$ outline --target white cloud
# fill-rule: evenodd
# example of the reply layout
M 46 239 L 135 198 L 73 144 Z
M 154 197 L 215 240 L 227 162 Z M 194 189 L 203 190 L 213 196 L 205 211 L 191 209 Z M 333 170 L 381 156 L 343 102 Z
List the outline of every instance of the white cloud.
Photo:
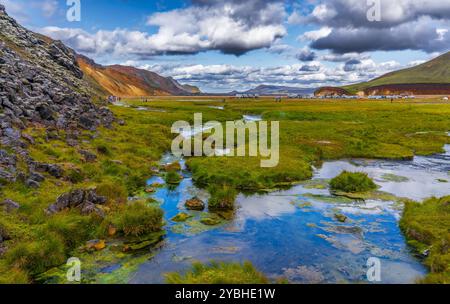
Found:
M 158 29 L 154 35 L 145 32 L 120 29 L 109 31 L 100 30 L 95 33 L 89 33 L 80 29 L 75 29 L 52 27 L 43 28 L 42 32 L 56 39 L 60 39 L 78 51 L 99 54 L 130 54 L 144 58 L 151 56 L 165 54 L 193 54 L 206 51 L 215 50 L 228 54 L 241 55 L 254 49 L 268 48 L 287 33 L 282 23 L 285 17 L 285 9 L 282 1 L 274 0 L 269 1 L 257 0 L 245 2 L 233 1 L 223 2 L 219 1 L 205 2 L 196 0 L 193 6 L 154 14 L 148 17 L 147 24 Z
M 46 1 L 41 1 L 40 6 L 41 4 L 41 9 L 44 15 L 44 16 L 48 18 L 53 16 L 56 12 L 58 8 L 58 1 L 56 0 L 44 0 Z
M 312 61 L 305 64 L 297 64 L 268 67 L 238 66 L 224 64 L 216 65 L 204 65 L 200 64 L 192 65 L 168 64 L 161 65 L 157 64 L 151 65 L 135 65 L 138 67 L 147 69 L 164 75 L 173 77 L 182 83 L 186 83 L 198 86 L 205 91 L 209 90 L 222 92 L 236 90 L 240 91 L 252 88 L 262 84 L 267 84 L 284 86 L 305 87 L 315 88 L 327 85 L 341 85 L 368 80 L 401 67 L 400 64 L 394 61 L 383 62 L 378 64 L 371 59 L 365 59 L 360 61 L 350 62 L 334 67 L 328 67 L 318 61 Z
M 332 28 L 328 27 L 323 27 L 318 30 L 317 30 L 306 32 L 298 38 L 301 40 L 304 40 L 315 41 L 322 38 L 329 36 L 332 31 Z

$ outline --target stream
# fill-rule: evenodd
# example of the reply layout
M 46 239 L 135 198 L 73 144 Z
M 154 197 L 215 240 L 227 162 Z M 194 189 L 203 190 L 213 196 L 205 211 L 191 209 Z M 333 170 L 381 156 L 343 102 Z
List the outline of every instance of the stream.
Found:
M 183 169 L 184 180 L 175 188 L 160 188 L 152 195 L 161 205 L 165 212 L 167 236 L 153 258 L 141 264 L 131 278 L 130 283 L 164 283 L 164 273 L 187 270 L 193 261 L 207 262 L 213 260 L 241 262 L 247 260 L 251 262 L 271 279 L 286 278 L 293 283 L 352 283 L 367 282 L 367 260 L 373 256 L 381 260 L 381 283 L 413 283 L 428 272 L 408 247 L 398 225 L 402 210 L 402 203 L 378 199 L 358 200 L 333 196 L 328 189 L 328 181 L 345 170 L 365 172 L 376 181 L 382 191 L 401 197 L 420 200 L 433 196 L 444 196 L 450 194 L 450 169 L 450 145 L 446 145 L 446 153 L 426 157 L 418 156 L 411 161 L 349 160 L 326 162 L 316 170 L 313 179 L 286 190 L 280 190 L 265 194 L 239 195 L 236 202 L 238 207 L 233 218 L 217 226 L 205 226 L 198 221 L 205 213 L 185 210 L 184 201 L 196 196 L 207 202 L 208 194 L 194 185 L 190 173 Z M 183 223 L 177 223 L 170 220 L 180 212 L 186 212 L 194 217 Z M 166 154 L 161 161 L 162 165 L 179 161 L 184 168 L 184 161 Z M 347 223 L 341 223 L 334 218 L 337 212 L 348 217 Z M 149 185 L 163 182 L 160 177 L 156 176 L 148 180 Z

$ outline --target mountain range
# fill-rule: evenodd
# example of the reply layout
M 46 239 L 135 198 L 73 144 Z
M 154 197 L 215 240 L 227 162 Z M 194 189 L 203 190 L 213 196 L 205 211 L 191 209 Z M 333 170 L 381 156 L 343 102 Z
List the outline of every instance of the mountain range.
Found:
M 328 87 L 321 88 L 315 92 L 318 95 L 328 95 L 333 94 L 340 95 L 344 94 L 351 95 L 357 94 L 362 96 L 375 95 L 409 94 L 420 95 L 450 95 L 450 52 L 447 52 L 427 62 L 413 67 L 392 72 L 379 77 L 367 82 L 349 85 L 338 88 Z
M 267 85 L 260 85 L 255 88 L 242 92 L 234 91 L 229 93 L 228 95 L 245 94 L 249 94 L 265 96 L 276 95 L 287 95 L 291 94 L 306 95 L 314 93 L 314 88 L 302 88 L 285 86 Z

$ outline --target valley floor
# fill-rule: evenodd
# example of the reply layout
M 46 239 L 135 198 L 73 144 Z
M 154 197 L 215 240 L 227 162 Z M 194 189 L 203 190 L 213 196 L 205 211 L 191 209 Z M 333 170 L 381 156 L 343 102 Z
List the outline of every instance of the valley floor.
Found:
M 106 269 L 102 282 L 129 282 L 127 274 L 137 270 L 140 263 L 152 258 L 155 252 L 143 254 L 141 250 L 160 243 L 166 230 L 157 211 L 159 203 L 146 192 L 159 191 L 148 187 L 147 182 L 150 177 L 158 173 L 167 180 L 169 170 L 161 166 L 161 157 L 170 150 L 172 139 L 176 136 L 170 132 L 173 122 L 181 120 L 193 123 L 194 113 L 203 113 L 203 121 L 217 121 L 222 122 L 240 120 L 245 114 L 269 121 L 280 121 L 280 164 L 274 168 L 260 168 L 260 158 L 240 157 L 199 157 L 186 160 L 189 176 L 197 188 L 206 190 L 205 195 L 220 193 L 232 202 L 240 192 L 251 193 L 294 185 L 311 179 L 315 173 L 314 167 L 321 167 L 326 161 L 342 159 L 412 160 L 415 155 L 428 156 L 445 152 L 444 146 L 450 143 L 450 104 L 433 100 L 398 101 L 393 103 L 381 101 L 317 100 L 286 100 L 279 103 L 273 99 L 239 100 L 223 98 L 168 97 L 164 98 L 149 98 L 147 102 L 131 99 L 109 106 L 119 120 L 113 128 L 80 134 L 76 143 L 69 142 L 64 131 L 47 131 L 37 126 L 29 128 L 26 133 L 36 142 L 29 146 L 30 154 L 36 161 L 60 165 L 64 171 L 62 179 L 47 175 L 38 189 L 20 182 L 4 185 L 0 190 L 0 202 L 9 199 L 20 205 L 17 210 L 9 211 L 1 209 L 0 226 L 1 239 L 0 248 L 0 283 L 23 283 L 39 281 L 52 282 L 48 277 L 63 276 L 54 268 L 64 264 L 69 257 L 78 254 L 86 258 L 85 263 L 97 267 L 96 261 L 101 260 L 106 266 L 120 261 L 127 266 L 125 270 Z M 434 247 L 426 263 L 437 282 L 448 282 L 448 234 L 450 222 L 447 198 L 426 204 L 441 204 L 436 207 L 423 208 L 417 207 L 407 212 L 408 218 L 402 222 L 402 227 L 413 246 L 422 251 Z M 72 190 L 96 188 L 98 194 L 107 198 L 107 203 L 103 207 L 104 217 L 83 216 L 76 210 L 67 210 L 51 216 L 44 212 L 59 196 Z M 98 246 L 99 252 L 91 253 L 85 246 L 86 242 L 93 239 L 106 240 L 107 251 Z M 153 206 L 151 210 L 146 210 L 147 218 L 143 219 L 129 205 L 135 201 Z M 439 223 L 445 227 L 436 229 L 428 216 L 435 217 L 437 209 L 441 209 Z M 447 180 L 440 176 L 443 192 L 443 196 L 450 194 Z M 426 222 L 426 227 L 415 234 L 422 222 Z M 220 216 L 219 222 L 230 220 L 228 216 Z M 199 217 L 215 217 L 206 213 Z M 201 225 L 195 224 L 197 229 L 206 229 Z M 413 208 L 410 202 L 405 208 Z

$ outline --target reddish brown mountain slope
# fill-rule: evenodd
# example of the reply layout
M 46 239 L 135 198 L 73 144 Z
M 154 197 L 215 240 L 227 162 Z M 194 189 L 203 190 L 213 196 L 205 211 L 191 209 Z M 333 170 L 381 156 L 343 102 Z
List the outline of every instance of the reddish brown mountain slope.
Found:
M 191 95 L 201 92 L 195 87 L 182 85 L 172 78 L 166 78 L 150 71 L 127 66 L 116 65 L 108 66 L 102 66 L 97 64 L 89 58 L 82 56 L 78 56 L 77 60 L 79 65 L 88 81 L 99 90 L 103 91 L 105 95 L 113 95 L 123 97 L 152 96 L 179 95 Z

